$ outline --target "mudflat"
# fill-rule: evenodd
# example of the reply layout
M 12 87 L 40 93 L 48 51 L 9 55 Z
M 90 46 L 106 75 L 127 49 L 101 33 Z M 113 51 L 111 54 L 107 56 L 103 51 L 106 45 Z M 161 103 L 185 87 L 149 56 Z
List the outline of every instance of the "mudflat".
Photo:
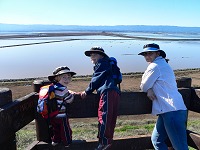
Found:
M 33 80 L 34 79 L 30 80 L 27 79 L 20 82 L 20 80 L 9 82 L 0 82 L 0 88 L 9 88 L 12 92 L 13 99 L 16 99 L 24 96 L 34 91 Z M 128 74 L 123 74 L 123 80 L 121 84 L 121 91 L 138 91 L 140 90 L 139 86 L 141 81 L 142 73 L 126 73 Z M 175 70 L 175 75 L 177 79 L 185 77 L 193 79 L 192 80 L 192 87 L 199 88 L 200 88 L 200 69 L 186 69 L 184 70 Z M 80 92 L 85 90 L 88 85 L 90 81 L 90 77 L 86 77 L 85 76 L 81 77 L 75 77 L 69 85 L 68 88 L 69 89 L 76 92 Z

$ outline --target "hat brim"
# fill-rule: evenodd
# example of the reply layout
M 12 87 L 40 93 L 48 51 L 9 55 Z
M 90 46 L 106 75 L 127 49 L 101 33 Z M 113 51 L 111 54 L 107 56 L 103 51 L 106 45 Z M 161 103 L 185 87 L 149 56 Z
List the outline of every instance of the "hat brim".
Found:
M 77 74 L 74 72 L 69 71 L 67 72 L 63 72 L 59 74 L 55 75 L 52 75 L 48 76 L 49 81 L 52 81 L 50 82 L 54 81 L 55 77 L 59 75 L 66 74 L 71 74 L 71 76 L 73 76 Z
M 85 55 L 89 57 L 91 57 L 89 56 L 93 53 L 96 53 L 106 57 L 107 57 L 109 56 L 104 53 L 104 52 L 96 50 L 87 50 L 89 51 L 85 51 Z
M 163 56 L 161 57 L 166 58 L 166 54 L 163 50 L 157 49 L 148 49 L 144 50 L 144 51 L 139 53 L 138 55 L 140 55 L 145 56 L 143 55 L 147 52 L 160 52 L 160 56 Z

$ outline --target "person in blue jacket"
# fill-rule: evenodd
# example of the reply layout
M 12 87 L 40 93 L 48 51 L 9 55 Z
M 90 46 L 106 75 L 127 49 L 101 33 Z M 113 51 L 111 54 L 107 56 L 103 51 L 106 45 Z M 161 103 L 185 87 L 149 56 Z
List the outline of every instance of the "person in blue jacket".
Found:
M 152 114 L 158 116 L 158 118 L 153 131 L 151 138 L 153 146 L 157 150 L 168 150 L 167 146 L 165 142 L 168 137 L 172 144 L 172 145 L 175 150 L 188 150 L 187 139 L 186 127 L 187 115 L 187 109 L 185 105 L 182 97 L 178 90 L 174 73 L 172 69 L 167 62 L 166 57 L 166 53 L 162 50 L 160 48 L 158 44 L 153 43 L 151 44 L 147 44 L 143 46 L 143 51 L 137 55 L 142 55 L 149 64 L 146 70 L 143 75 L 140 87 L 142 91 L 147 93 L 147 97 L 152 101 Z
M 99 140 L 99 144 L 96 150 L 105 150 L 110 148 L 112 144 L 114 132 L 114 129 L 116 124 L 118 109 L 118 105 L 120 98 L 120 91 L 116 84 L 115 85 L 114 80 L 112 77 L 111 67 L 109 58 L 102 47 L 94 46 L 89 50 L 85 51 L 85 55 L 89 57 L 94 65 L 94 72 L 91 80 L 86 90 L 81 93 L 81 97 L 84 98 L 88 95 L 92 93 L 96 90 L 98 95 L 100 96 L 99 102 L 98 113 L 98 133 L 97 137 Z

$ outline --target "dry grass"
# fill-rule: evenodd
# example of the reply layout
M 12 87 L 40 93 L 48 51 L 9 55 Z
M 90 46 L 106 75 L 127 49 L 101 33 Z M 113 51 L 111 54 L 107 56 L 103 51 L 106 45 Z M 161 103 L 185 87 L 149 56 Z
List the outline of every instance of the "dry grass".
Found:
M 7 82 L 0 82 L 0 88 L 2 87 L 6 87 L 12 90 L 13 99 L 16 99 L 26 95 L 34 91 L 32 90 L 34 89 L 32 83 L 33 83 L 33 79 L 29 80 L 27 78 L 27 81 L 20 81 L 20 80 L 16 82 L 15 81 Z M 128 74 L 123 74 L 123 80 L 121 84 L 121 90 L 124 91 L 138 91 L 140 90 L 139 87 L 141 79 L 142 73 L 130 73 Z M 192 87 L 200 87 L 200 69 L 189 69 L 185 70 L 179 70 L 175 71 L 176 78 L 177 77 L 188 77 L 192 78 Z M 89 83 L 90 79 L 89 81 L 90 78 L 83 78 L 85 77 L 80 78 L 76 77 L 69 85 L 68 88 L 71 90 L 78 92 L 85 90 L 85 89 Z

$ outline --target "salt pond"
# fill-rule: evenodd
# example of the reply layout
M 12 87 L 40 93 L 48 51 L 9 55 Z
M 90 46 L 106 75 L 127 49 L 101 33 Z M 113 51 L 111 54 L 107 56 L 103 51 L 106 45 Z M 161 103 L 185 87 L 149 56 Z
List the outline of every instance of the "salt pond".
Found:
M 66 65 L 73 71 L 77 72 L 77 75 L 91 75 L 93 71 L 93 65 L 88 57 L 84 56 L 84 51 L 89 49 L 93 46 L 102 46 L 108 55 L 116 57 L 119 65 L 123 73 L 136 72 L 142 72 L 146 69 L 147 65 L 143 57 L 137 55 L 142 49 L 143 45 L 149 43 L 155 43 L 159 44 L 161 48 L 167 53 L 167 58 L 170 59 L 169 63 L 173 69 L 200 68 L 200 62 L 199 58 L 200 50 L 200 40 L 196 41 L 190 40 L 192 41 L 154 40 L 147 40 L 124 38 L 120 37 L 102 36 L 79 36 L 69 37 L 54 37 L 19 39 L 5 39 L 0 41 L 0 68 L 1 70 L 0 79 L 16 79 L 38 77 L 43 77 L 47 76 L 51 74 L 54 68 L 62 65 Z M 193 38 L 200 39 L 199 35 L 171 34 L 161 34 L 139 33 L 123 33 L 123 34 L 135 36 L 145 37 L 162 38 L 173 39 L 180 38 L 185 39 L 185 38 L 189 39 Z M 25 45 L 31 43 L 58 41 L 59 40 L 67 40 L 63 41 L 56 42 L 39 44 Z M 18 45 L 21 44 L 26 44 L 23 46 L 5 47 L 11 45 Z M 70 41 L 69 39 L 75 39 Z

